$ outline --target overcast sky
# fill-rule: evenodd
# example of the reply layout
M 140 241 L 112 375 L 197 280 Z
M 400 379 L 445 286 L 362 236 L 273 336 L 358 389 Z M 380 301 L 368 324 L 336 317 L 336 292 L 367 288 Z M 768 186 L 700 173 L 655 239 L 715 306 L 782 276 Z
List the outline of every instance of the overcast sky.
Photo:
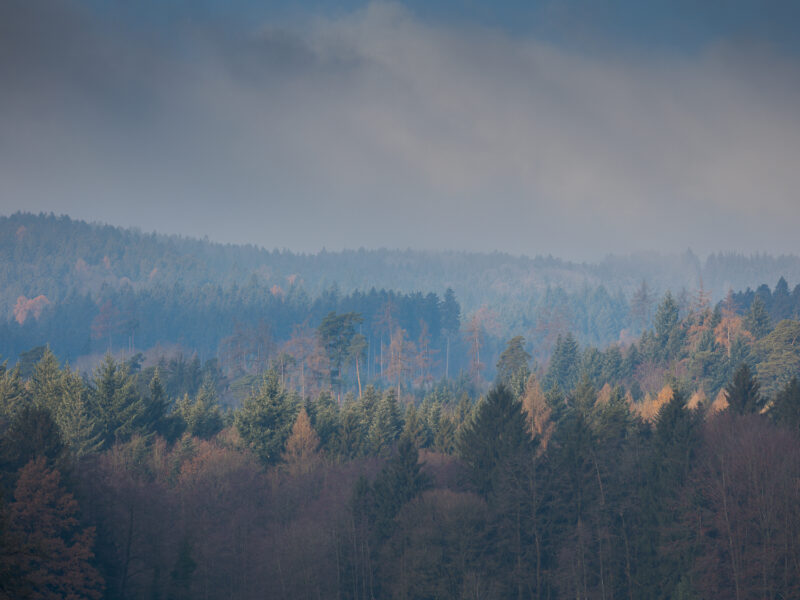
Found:
M 800 62 L 794 26 L 800 21 L 800 2 L 586 1 L 491 3 L 463 0 L 398 3 L 328 2 L 284 3 L 249 0 L 1 0 L 0 5 L 0 213 L 48 211 L 125 226 L 303 251 L 365 247 L 494 250 L 592 260 L 610 252 L 693 250 L 701 255 L 716 250 L 800 253 Z

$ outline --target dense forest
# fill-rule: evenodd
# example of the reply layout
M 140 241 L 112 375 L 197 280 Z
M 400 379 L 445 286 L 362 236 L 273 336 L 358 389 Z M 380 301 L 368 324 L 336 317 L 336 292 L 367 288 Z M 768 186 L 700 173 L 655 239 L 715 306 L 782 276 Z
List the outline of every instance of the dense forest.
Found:
M 608 259 L 595 266 L 540 259 L 382 251 L 301 256 L 128 231 L 52 217 L 17 214 L 0 220 L 6 321 L 0 325 L 0 344 L 6 360 L 0 371 L 0 598 L 642 598 L 800 598 L 800 286 L 790 290 L 795 258 L 712 256 L 694 272 L 697 284 L 664 289 L 675 274 L 641 277 L 638 259 Z M 716 278 L 738 265 L 747 284 L 720 294 Z M 514 287 L 523 270 L 529 283 Z M 474 258 L 474 275 L 463 275 Z
M 734 288 L 733 306 L 738 315 L 744 315 L 758 294 L 773 322 L 799 315 L 800 285 L 790 290 L 786 281 L 800 282 L 800 260 L 794 257 L 712 255 L 703 263 L 689 253 L 681 257 L 608 257 L 596 264 L 571 264 L 553 258 L 379 250 L 303 255 L 152 234 L 71 220 L 64 216 L 19 214 L 0 218 L 0 326 L 0 353 L 14 364 L 23 352 L 47 344 L 58 356 L 88 374 L 108 351 L 124 361 L 142 351 L 144 362 L 151 365 L 163 357 L 197 356 L 202 363 L 215 359 L 230 380 L 255 375 L 274 363 L 305 371 L 318 327 L 327 315 L 356 314 L 355 331 L 366 343 L 359 356 L 364 379 L 383 387 L 400 372 L 407 386 L 478 370 L 485 384 L 493 379 L 495 365 L 507 339 L 521 334 L 537 364 L 546 365 L 560 335 L 572 334 L 581 346 L 627 346 L 652 324 L 657 306 L 666 291 L 672 289 L 681 319 L 697 308 L 696 303 L 721 303 Z M 346 361 L 348 384 L 355 386 L 354 360 Z M 764 282 L 777 282 L 774 292 Z
M 674 379 L 654 397 L 637 401 L 615 381 L 597 390 L 586 371 L 565 354 L 540 378 L 530 372 L 519 338 L 513 338 L 502 355 L 494 388 L 476 399 L 447 385 L 437 385 L 421 403 L 400 399 L 394 387 L 382 391 L 370 386 L 339 401 L 329 389 L 307 397 L 284 385 L 277 370 L 266 371 L 238 409 L 224 412 L 218 404 L 212 374 L 207 372 L 196 393 L 172 398 L 157 366 L 151 373 L 107 357 L 87 381 L 46 350 L 26 379 L 17 367 L 0 372 L 0 474 L 4 491 L 0 514 L 0 590 L 5 597 L 160 598 L 788 598 L 800 595 L 800 384 L 795 376 L 768 394 L 744 362 L 714 400 Z M 771 334 L 799 323 L 785 320 Z

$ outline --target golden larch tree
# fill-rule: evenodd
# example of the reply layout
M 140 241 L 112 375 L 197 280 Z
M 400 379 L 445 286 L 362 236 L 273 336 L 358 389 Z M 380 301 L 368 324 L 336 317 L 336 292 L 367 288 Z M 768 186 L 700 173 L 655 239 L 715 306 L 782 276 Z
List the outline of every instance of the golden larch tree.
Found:
M 293 426 L 291 434 L 286 444 L 286 448 L 283 457 L 289 472 L 296 475 L 310 472 L 318 462 L 320 439 L 311 424 L 306 410 L 302 407 Z
M 531 375 L 526 382 L 525 392 L 522 398 L 522 406 L 525 413 L 527 427 L 532 439 L 538 438 L 540 442 L 537 452 L 542 453 L 546 450 L 547 445 L 555 427 L 551 419 L 552 410 L 548 403 L 535 375 Z

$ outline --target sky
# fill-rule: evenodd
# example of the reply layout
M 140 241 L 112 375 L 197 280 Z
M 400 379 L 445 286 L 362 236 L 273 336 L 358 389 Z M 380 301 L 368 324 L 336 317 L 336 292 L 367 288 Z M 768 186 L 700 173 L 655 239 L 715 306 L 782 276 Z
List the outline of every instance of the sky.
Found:
M 701 255 L 716 251 L 800 253 L 800 43 L 792 28 L 800 19 L 800 3 L 770 1 L 552 0 L 488 3 L 475 0 L 436 0 L 407 2 L 207 0 L 1 0 L 0 5 L 0 214 L 43 211 L 117 225 L 304 252 L 366 247 L 499 251 L 593 261 L 611 253 L 694 251 Z

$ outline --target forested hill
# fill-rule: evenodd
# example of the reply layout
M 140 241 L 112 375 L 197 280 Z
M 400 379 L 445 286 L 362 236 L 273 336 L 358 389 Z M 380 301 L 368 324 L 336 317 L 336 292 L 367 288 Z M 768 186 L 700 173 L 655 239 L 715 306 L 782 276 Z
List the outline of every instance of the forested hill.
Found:
M 667 289 L 673 290 L 681 315 L 686 316 L 698 294 L 720 298 L 730 286 L 739 291 L 733 299 L 740 315 L 749 309 L 756 287 L 774 322 L 795 315 L 800 304 L 800 286 L 791 291 L 785 280 L 800 281 L 800 258 L 788 257 L 716 255 L 703 262 L 689 252 L 680 257 L 609 257 L 596 264 L 574 264 L 549 257 L 526 258 L 499 254 L 374 250 L 326 252 L 308 255 L 141 232 L 54 216 L 17 213 L 0 219 L 0 355 L 14 362 L 23 351 L 48 344 L 61 358 L 74 364 L 79 358 L 123 350 L 130 353 L 162 346 L 240 366 L 244 371 L 270 364 L 283 354 L 297 355 L 295 345 L 315 332 L 328 312 L 358 316 L 358 332 L 366 337 L 365 360 L 369 375 L 381 375 L 391 356 L 403 358 L 388 347 L 431 348 L 432 378 L 456 374 L 478 364 L 489 379 L 506 340 L 522 334 L 535 361 L 546 362 L 560 334 L 572 333 L 580 344 L 602 347 L 618 343 L 628 344 L 651 324 L 657 304 Z M 777 282 L 774 303 L 769 286 Z
M 676 293 L 685 288 L 691 292 L 702 284 L 719 301 L 730 288 L 737 290 L 784 278 L 794 282 L 800 281 L 800 257 L 792 256 L 717 254 L 702 261 L 689 251 L 681 255 L 642 254 L 623 257 L 608 256 L 593 263 L 573 263 L 550 257 L 527 258 L 500 253 L 490 254 L 376 249 L 298 254 L 285 250 L 268 250 L 251 245 L 232 245 L 83 222 L 64 216 L 18 213 L 0 219 L 0 311 L 9 318 L 20 296 L 30 299 L 42 296 L 54 303 L 75 292 L 97 294 L 106 286 L 119 287 L 127 283 L 136 288 L 179 284 L 187 288 L 209 284 L 227 287 L 233 284 L 244 285 L 255 279 L 258 283 L 284 291 L 299 284 L 312 298 L 336 285 L 341 292 L 384 288 L 402 292 L 422 291 L 442 294 L 450 286 L 468 313 L 487 303 L 510 319 L 516 305 L 541 297 L 549 287 L 574 292 L 603 285 L 612 296 L 620 292 L 629 297 L 644 280 L 658 295 L 669 289 Z

